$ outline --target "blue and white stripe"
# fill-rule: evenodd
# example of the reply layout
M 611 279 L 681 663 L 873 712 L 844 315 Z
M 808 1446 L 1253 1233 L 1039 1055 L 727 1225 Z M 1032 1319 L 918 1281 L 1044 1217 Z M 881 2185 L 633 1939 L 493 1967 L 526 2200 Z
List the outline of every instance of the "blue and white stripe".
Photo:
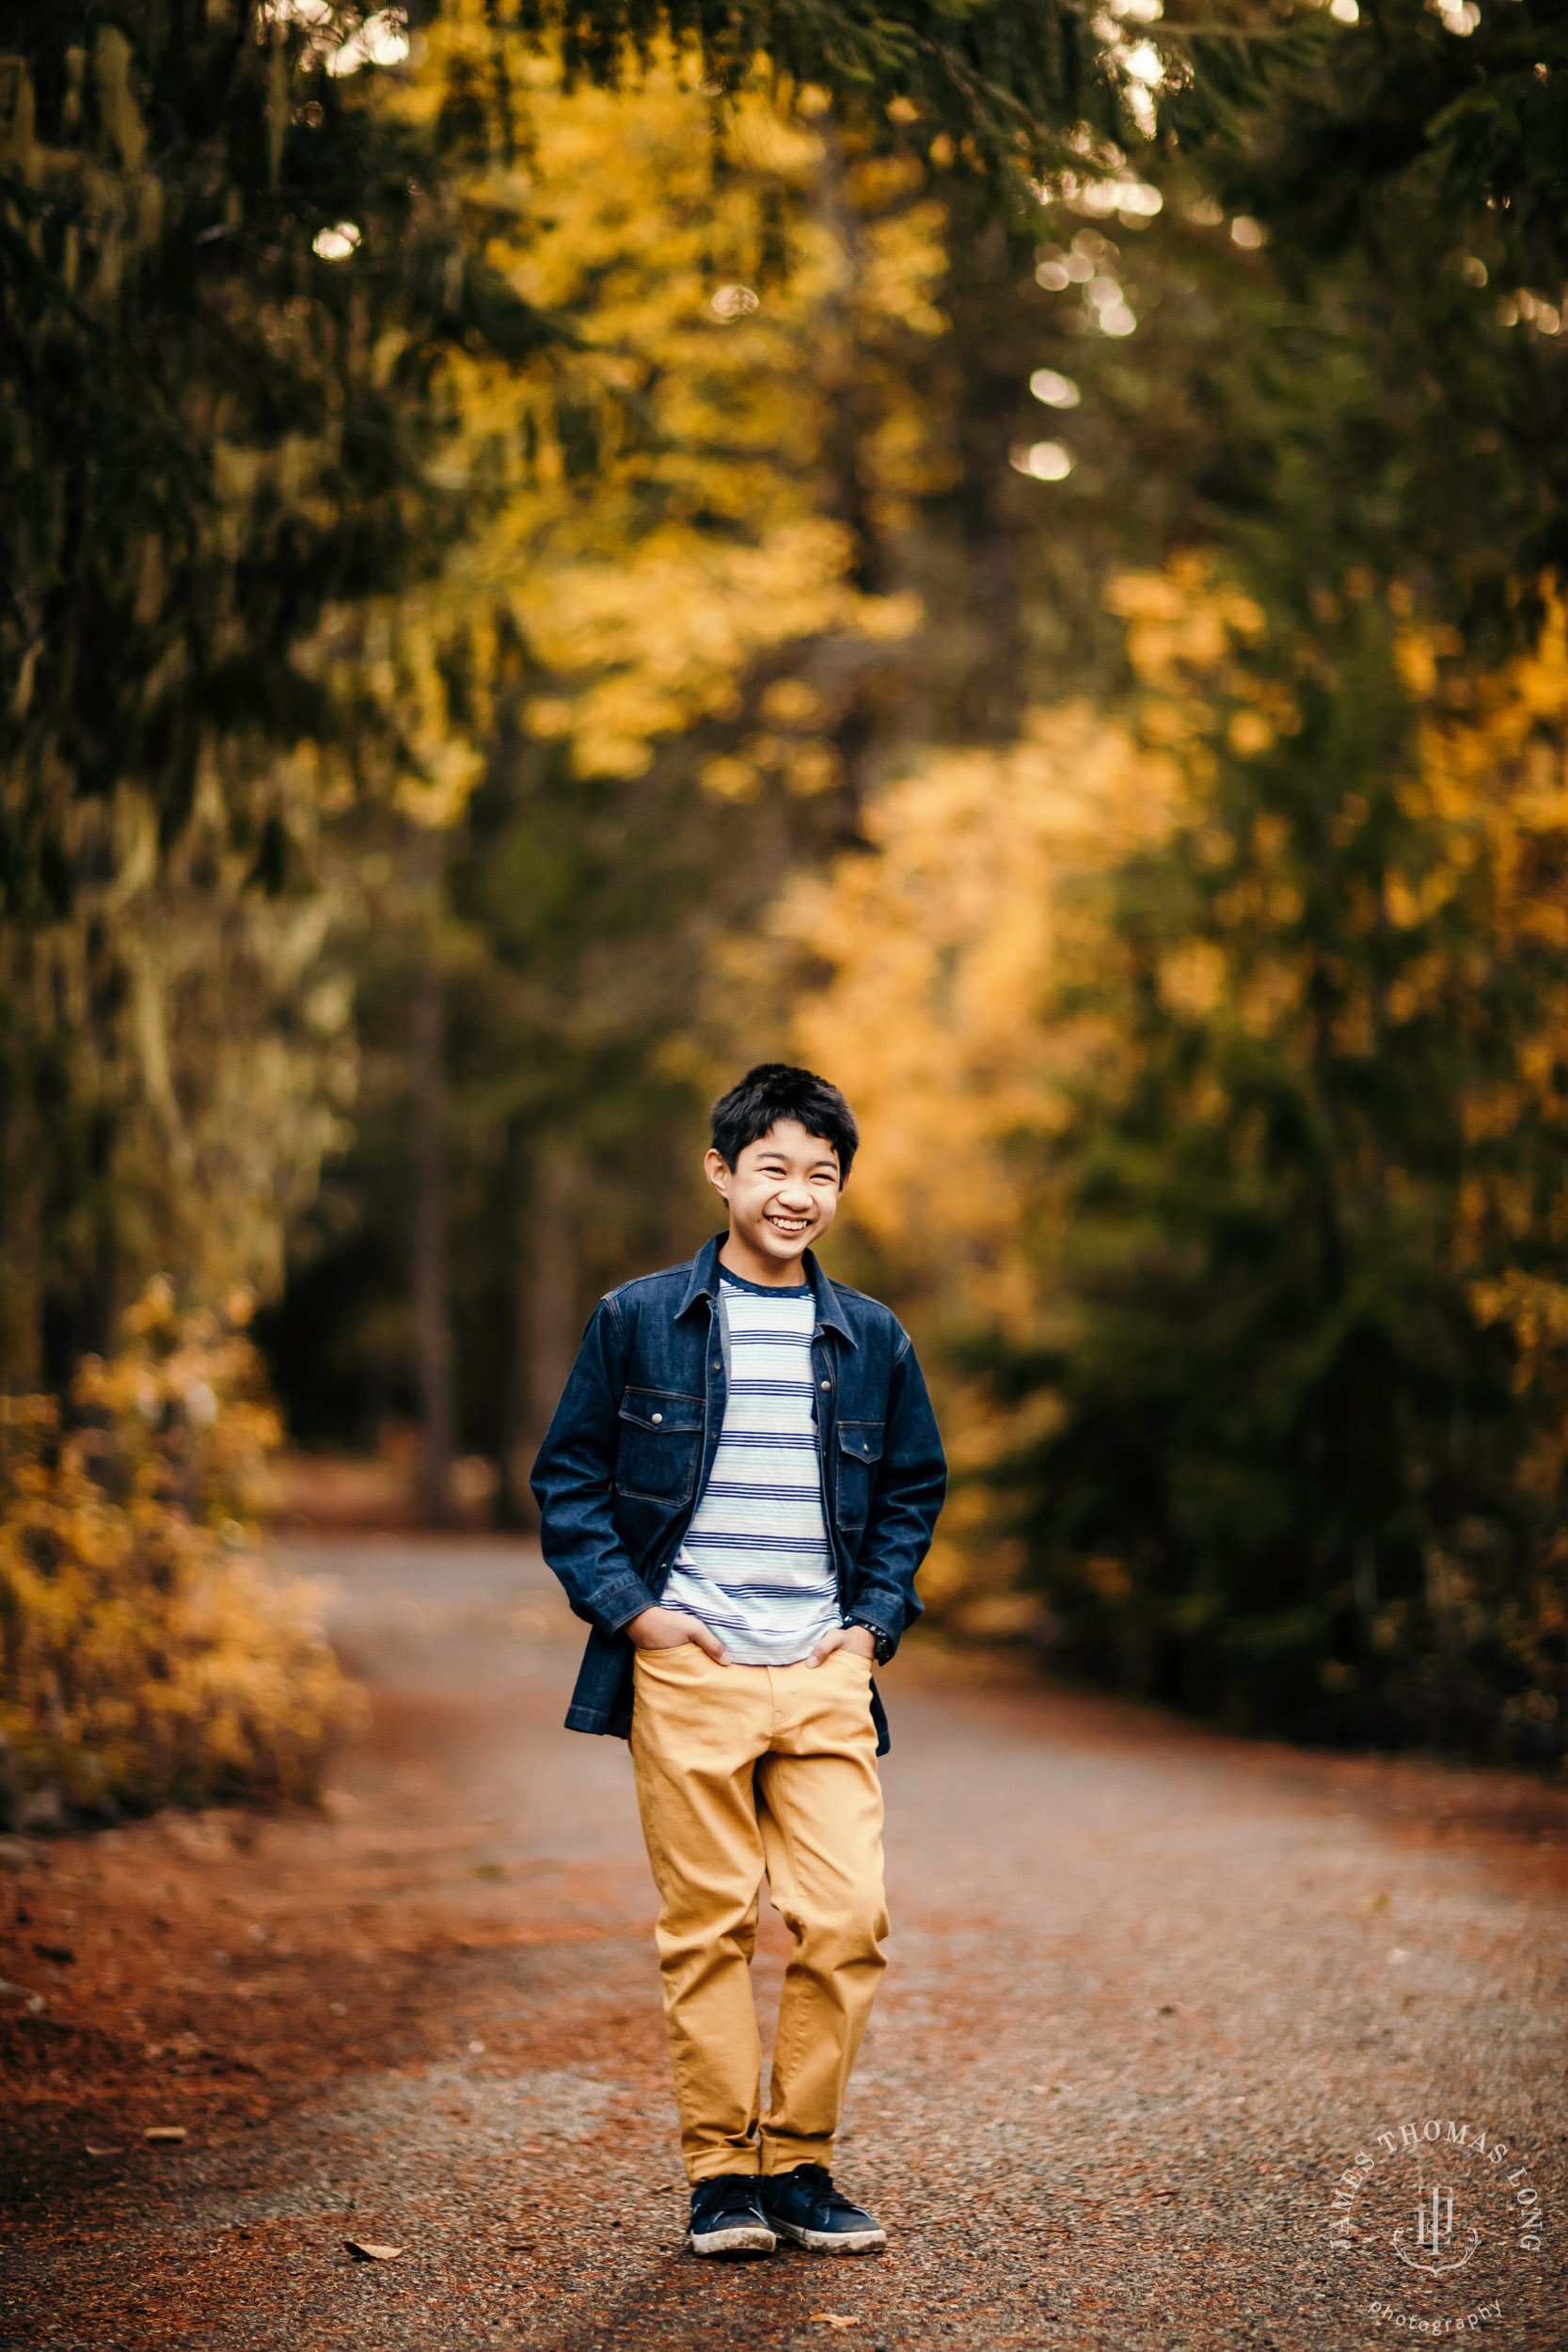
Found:
M 823 1513 L 811 1346 L 816 1321 L 812 1290 L 763 1291 L 721 1277 L 730 1343 L 728 1391 L 723 1425 L 713 1468 L 661 1597 L 663 1605 L 697 1615 L 718 1634 L 730 1659 L 739 1664 L 781 1666 L 804 1661 L 822 1634 L 841 1623 L 832 1555 Z

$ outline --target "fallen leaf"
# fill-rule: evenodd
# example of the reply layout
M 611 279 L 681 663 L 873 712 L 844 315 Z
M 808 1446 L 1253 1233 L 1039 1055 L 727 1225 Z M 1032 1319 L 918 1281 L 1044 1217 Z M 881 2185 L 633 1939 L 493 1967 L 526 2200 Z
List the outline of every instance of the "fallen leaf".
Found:
M 856 2316 L 826 2312 L 810 2315 L 812 2324 L 822 2324 L 835 2330 L 842 2330 L 859 2324 Z
M 105 2157 L 117 2155 L 123 2152 L 119 2146 L 99 2145 L 88 2142 L 84 2144 L 86 2153 L 91 2157 Z
M 143 2133 L 143 2139 L 149 2143 L 172 2144 L 184 2142 L 188 2136 L 187 2127 L 175 2125 L 149 2126 Z
M 343 2244 L 353 2258 L 359 2261 L 383 2262 L 398 2258 L 404 2249 L 398 2247 L 345 2239 Z

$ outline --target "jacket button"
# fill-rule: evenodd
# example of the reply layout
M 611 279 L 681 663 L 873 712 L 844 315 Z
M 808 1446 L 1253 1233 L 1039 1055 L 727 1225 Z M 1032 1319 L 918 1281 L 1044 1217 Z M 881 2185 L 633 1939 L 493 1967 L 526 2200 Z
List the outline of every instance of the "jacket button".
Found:
M 715 1370 L 721 1369 L 721 1359 L 714 1359 L 711 1368 Z
M 825 1391 L 831 1388 L 831 1382 L 827 1379 L 823 1379 L 820 1384 L 821 1388 Z
M 661 1423 L 663 1417 L 661 1412 L 655 1412 L 651 1417 L 654 1423 Z

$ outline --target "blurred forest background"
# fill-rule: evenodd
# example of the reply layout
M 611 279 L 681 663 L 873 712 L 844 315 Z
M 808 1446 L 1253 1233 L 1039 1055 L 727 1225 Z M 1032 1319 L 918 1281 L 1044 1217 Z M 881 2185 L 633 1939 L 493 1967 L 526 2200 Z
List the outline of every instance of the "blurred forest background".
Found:
M 277 1440 L 423 1518 L 528 1524 L 527 1468 L 596 1293 L 693 1248 L 713 1224 L 698 1172 L 707 1101 L 751 1059 L 804 1058 L 847 1089 L 867 1136 L 830 1262 L 907 1319 L 934 1379 L 957 1478 L 924 1589 L 949 1631 L 1032 1644 L 1053 1666 L 1268 1732 L 1559 1761 L 1568 1715 L 1568 17 L 1543 0 L 899 0 L 893 7 L 526 0 L 55 0 L 8 11 L 0 82 L 5 598 L 0 607 L 0 1632 L 12 1778 L 80 1810 L 232 1787 L 298 1788 L 348 1702 L 300 1598 L 269 1585 L 256 1552 Z

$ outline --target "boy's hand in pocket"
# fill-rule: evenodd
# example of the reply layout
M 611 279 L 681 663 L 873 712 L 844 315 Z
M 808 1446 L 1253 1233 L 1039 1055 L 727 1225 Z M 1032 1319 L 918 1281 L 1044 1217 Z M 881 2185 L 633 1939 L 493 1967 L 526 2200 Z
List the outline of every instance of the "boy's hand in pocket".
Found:
M 623 1629 L 637 1649 L 649 1650 L 675 1648 L 690 1642 L 720 1664 L 730 1663 L 717 1636 L 699 1619 L 684 1612 L 654 1606 L 636 1616 Z
M 807 1661 L 809 1666 L 819 1666 L 829 1657 L 841 1648 L 870 1661 L 875 1661 L 875 1637 L 867 1628 L 856 1624 L 833 1629 L 820 1640 Z

